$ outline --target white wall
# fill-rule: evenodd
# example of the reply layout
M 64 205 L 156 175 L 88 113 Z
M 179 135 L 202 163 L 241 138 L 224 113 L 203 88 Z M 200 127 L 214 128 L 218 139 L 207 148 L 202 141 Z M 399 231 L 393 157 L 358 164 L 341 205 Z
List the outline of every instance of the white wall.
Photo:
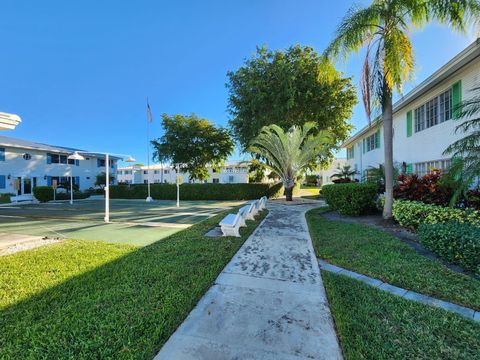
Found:
M 0 193 L 15 193 L 14 184 L 14 180 L 20 176 L 22 179 L 22 185 L 25 178 L 36 179 L 36 186 L 47 186 L 47 176 L 60 177 L 65 177 L 70 176 L 71 169 L 73 169 L 73 177 L 80 177 L 80 189 L 85 190 L 94 186 L 96 175 L 106 171 L 105 167 L 97 167 L 97 157 L 85 156 L 85 160 L 79 160 L 79 166 L 64 164 L 47 164 L 47 155 L 48 151 L 33 150 L 9 147 L 5 147 L 5 161 L 0 161 L 0 175 L 4 175 L 6 179 L 6 185 L 4 189 L 0 189 Z M 22 157 L 26 153 L 31 155 L 31 160 L 26 160 Z M 115 176 L 116 170 L 116 160 L 115 167 L 110 169 L 113 176 Z M 61 154 L 65 156 L 70 154 Z

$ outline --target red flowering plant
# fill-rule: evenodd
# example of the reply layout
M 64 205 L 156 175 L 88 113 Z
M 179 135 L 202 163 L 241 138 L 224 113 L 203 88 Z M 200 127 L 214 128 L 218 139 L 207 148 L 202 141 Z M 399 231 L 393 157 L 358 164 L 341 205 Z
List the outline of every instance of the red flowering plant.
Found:
M 436 168 L 432 172 L 420 178 L 417 174 L 405 175 L 407 174 L 402 174 L 398 177 L 396 186 L 394 188 L 394 198 L 415 201 L 420 201 L 426 203 L 446 206 L 448 205 L 453 193 L 452 189 L 441 182 L 442 172 Z

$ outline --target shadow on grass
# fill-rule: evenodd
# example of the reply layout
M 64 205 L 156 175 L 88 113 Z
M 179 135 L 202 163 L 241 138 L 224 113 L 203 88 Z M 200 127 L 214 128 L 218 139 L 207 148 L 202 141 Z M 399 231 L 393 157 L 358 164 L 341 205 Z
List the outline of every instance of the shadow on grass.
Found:
M 224 213 L 148 246 L 140 248 L 95 242 L 70 241 L 50 247 L 16 254 L 0 260 L 0 291 L 4 294 L 0 298 L 0 353 L 7 358 L 126 358 L 151 359 L 211 285 L 219 273 L 266 214 L 265 212 L 241 231 L 242 238 L 208 238 L 203 235 L 219 222 Z M 33 295 L 27 292 L 37 289 Z

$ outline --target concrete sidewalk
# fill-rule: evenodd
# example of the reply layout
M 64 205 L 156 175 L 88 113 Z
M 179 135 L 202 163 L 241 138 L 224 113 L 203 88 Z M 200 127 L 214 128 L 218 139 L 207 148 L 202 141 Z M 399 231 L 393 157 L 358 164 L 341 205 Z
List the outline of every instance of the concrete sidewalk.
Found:
M 270 203 L 268 207 L 270 214 L 249 238 L 219 276 L 214 284 L 163 347 L 155 359 L 202 359 L 206 360 L 225 359 L 342 359 L 319 270 L 304 216 L 304 211 L 319 205 L 300 205 L 294 206 Z

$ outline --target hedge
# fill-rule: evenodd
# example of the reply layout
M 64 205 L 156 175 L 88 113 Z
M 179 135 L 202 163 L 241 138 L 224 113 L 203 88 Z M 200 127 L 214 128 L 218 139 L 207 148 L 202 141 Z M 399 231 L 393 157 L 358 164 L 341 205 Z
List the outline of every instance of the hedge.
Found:
M 274 184 L 253 184 L 249 183 L 241 184 L 215 184 L 211 183 L 205 184 L 191 184 L 190 183 L 180 185 L 180 200 L 248 200 L 257 199 L 263 196 L 270 198 L 280 196 L 283 189 L 282 183 Z M 143 199 L 147 197 L 147 185 L 143 184 L 133 185 L 120 185 L 110 186 L 110 197 L 122 199 Z M 151 184 L 151 195 L 154 199 L 165 200 L 175 200 L 177 195 L 176 184 Z
M 38 186 L 33 188 L 33 192 L 34 196 L 38 201 L 42 202 L 46 202 L 54 200 L 54 191 L 53 187 L 49 186 Z M 57 192 L 55 198 L 57 200 L 70 200 L 70 194 L 63 192 Z M 74 199 L 83 199 L 87 198 L 91 195 L 85 192 L 74 191 Z
M 420 224 L 430 224 L 445 223 L 453 221 L 460 223 L 474 224 L 475 225 L 480 226 L 480 211 L 469 209 L 464 210 L 455 208 L 446 207 L 414 201 L 402 200 L 395 200 L 393 204 L 393 216 L 398 223 L 403 226 L 417 230 Z
M 52 187 L 48 186 L 38 186 L 33 188 L 33 192 L 34 196 L 37 200 L 41 202 L 45 202 L 53 200 L 54 196 L 54 190 Z
M 475 273 L 480 274 L 480 227 L 469 224 L 463 224 L 455 222 L 451 222 L 443 224 L 421 224 L 418 229 L 418 233 L 420 241 L 424 246 L 441 257 L 448 261 L 459 265 L 464 269 Z
M 372 183 L 341 183 L 337 184 L 325 185 L 321 188 L 321 192 L 330 208 L 340 213 L 340 214 L 357 216 L 371 212 L 376 208 L 375 202 L 377 194 L 377 185 Z

